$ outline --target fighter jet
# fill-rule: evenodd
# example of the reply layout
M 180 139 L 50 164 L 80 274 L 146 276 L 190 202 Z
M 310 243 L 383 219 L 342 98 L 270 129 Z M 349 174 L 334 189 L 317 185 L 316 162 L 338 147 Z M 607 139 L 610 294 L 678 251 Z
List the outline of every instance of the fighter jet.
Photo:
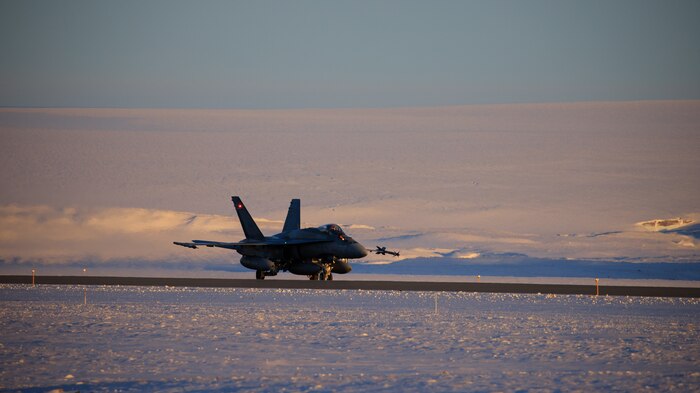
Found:
M 368 250 L 369 252 L 373 252 L 378 255 L 388 255 L 386 254 L 392 255 L 396 257 L 399 257 L 400 255 L 399 251 L 392 251 L 388 250 L 384 247 L 377 246 L 376 249 L 372 250 Z
M 256 271 L 256 278 L 261 280 L 268 276 L 275 276 L 280 271 L 288 271 L 293 274 L 307 276 L 312 280 L 333 280 L 332 273 L 344 274 L 352 271 L 348 260 L 362 258 L 368 255 L 368 250 L 343 232 L 338 224 L 328 224 L 315 228 L 300 228 L 300 199 L 292 199 L 281 233 L 268 237 L 264 236 L 241 200 L 238 196 L 233 196 L 232 200 L 246 238 L 238 242 L 223 242 L 203 240 L 192 240 L 192 242 L 174 242 L 174 244 L 185 247 L 195 249 L 201 246 L 222 248 L 234 250 L 242 255 L 240 263 L 245 267 Z

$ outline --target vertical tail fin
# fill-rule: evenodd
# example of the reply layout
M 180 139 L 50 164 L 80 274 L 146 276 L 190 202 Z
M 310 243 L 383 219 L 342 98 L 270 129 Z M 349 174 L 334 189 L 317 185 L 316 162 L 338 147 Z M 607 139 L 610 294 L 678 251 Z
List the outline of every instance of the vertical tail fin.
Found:
M 246 239 L 259 240 L 263 240 L 264 236 L 241 200 L 238 196 L 232 196 L 232 200 L 241 224 L 243 230 L 245 235 Z
M 300 199 L 292 199 L 289 208 L 287 216 L 285 220 L 282 232 L 284 233 L 289 231 L 296 230 L 300 229 Z

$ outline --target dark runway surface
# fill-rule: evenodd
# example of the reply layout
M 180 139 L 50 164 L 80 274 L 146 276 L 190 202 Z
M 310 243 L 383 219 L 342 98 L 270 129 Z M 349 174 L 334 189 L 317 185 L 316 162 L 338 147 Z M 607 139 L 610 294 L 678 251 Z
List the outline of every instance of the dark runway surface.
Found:
M 266 280 L 244 279 L 176 278 L 126 277 L 75 276 L 36 276 L 35 284 L 68 285 L 112 285 L 145 286 L 204 287 L 311 289 L 356 290 L 439 291 L 483 292 L 496 293 L 527 293 L 596 295 L 596 285 L 537 284 L 531 283 L 482 283 L 391 281 L 322 281 L 270 279 Z M 700 297 L 700 288 L 679 287 L 620 286 L 600 285 L 599 295 L 626 296 L 679 297 Z M 32 275 L 0 275 L 0 283 L 32 284 Z

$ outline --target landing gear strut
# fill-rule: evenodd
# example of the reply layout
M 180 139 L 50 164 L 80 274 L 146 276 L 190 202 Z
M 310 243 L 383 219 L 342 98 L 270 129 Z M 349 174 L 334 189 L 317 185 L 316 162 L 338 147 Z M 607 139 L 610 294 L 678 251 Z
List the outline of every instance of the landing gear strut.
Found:
M 332 276 L 331 269 L 330 265 L 323 265 L 321 270 L 318 274 L 318 279 L 321 280 L 333 280 Z
M 321 271 L 308 276 L 310 280 L 333 280 L 333 277 L 331 271 L 331 267 L 329 266 L 323 266 Z

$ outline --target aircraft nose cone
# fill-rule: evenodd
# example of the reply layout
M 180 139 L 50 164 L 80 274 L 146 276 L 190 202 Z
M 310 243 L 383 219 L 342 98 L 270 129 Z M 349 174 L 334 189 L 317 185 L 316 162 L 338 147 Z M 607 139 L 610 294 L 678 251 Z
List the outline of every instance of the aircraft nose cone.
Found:
M 353 248 L 354 250 L 352 251 L 356 252 L 357 257 L 356 255 L 354 258 L 362 258 L 367 256 L 368 254 L 366 248 L 359 243 L 355 243 Z

